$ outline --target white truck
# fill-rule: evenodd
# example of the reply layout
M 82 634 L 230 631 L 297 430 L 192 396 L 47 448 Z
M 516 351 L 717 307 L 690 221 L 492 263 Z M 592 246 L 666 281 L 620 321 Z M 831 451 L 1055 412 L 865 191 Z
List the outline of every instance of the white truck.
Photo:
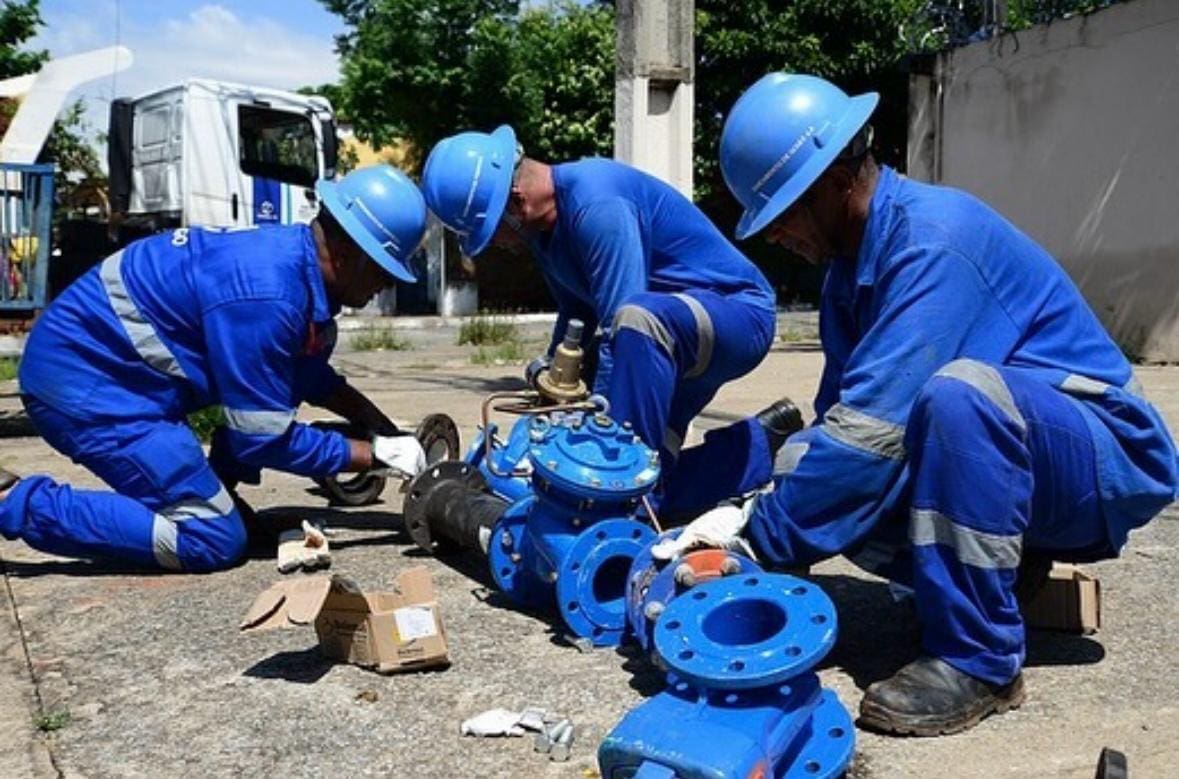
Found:
M 321 177 L 334 177 L 337 159 L 337 135 L 332 107 L 327 99 L 274 89 L 202 79 L 193 79 L 134 99 L 116 99 L 111 106 L 108 155 L 112 220 L 133 232 L 152 231 L 193 224 L 228 227 L 272 223 L 308 222 L 318 210 L 313 184 Z

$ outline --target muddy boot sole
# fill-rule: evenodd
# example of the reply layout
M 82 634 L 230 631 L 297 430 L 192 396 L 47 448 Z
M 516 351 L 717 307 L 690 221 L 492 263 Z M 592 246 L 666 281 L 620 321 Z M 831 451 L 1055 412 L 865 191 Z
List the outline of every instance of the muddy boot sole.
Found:
M 893 711 L 869 699 L 862 701 L 858 725 L 881 733 L 904 736 L 925 737 L 956 734 L 974 727 L 987 717 L 1019 708 L 1025 699 L 1025 690 L 1021 675 L 1002 693 L 979 703 L 973 710 L 953 718 L 928 715 L 914 715 Z

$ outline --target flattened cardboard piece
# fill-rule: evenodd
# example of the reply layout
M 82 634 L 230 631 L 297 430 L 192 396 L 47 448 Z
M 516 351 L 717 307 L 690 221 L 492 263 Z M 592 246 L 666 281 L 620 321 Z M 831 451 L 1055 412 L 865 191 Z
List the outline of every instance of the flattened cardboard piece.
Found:
M 1101 626 L 1100 581 L 1071 565 L 1055 564 L 1044 587 L 1025 608 L 1023 614 L 1026 626 L 1034 628 L 1085 635 L 1094 634 Z
M 395 579 L 392 591 L 363 592 L 355 582 L 339 575 L 304 577 L 281 581 L 258 596 L 241 624 L 241 630 L 266 630 L 314 623 L 321 651 L 330 658 L 388 673 L 449 665 L 445 635 L 429 571 L 423 567 L 415 567 L 404 572 Z

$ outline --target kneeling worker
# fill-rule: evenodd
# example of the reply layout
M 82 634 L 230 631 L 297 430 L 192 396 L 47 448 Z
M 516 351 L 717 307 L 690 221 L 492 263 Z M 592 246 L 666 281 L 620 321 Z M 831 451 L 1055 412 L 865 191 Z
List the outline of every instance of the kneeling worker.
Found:
M 1017 576 L 1046 571 L 1045 560 L 1080 562 L 1116 557 L 1133 529 L 1144 525 L 1174 499 L 1179 476 L 1174 443 L 1158 412 L 1144 398 L 1130 366 L 1062 269 L 1049 254 L 985 204 L 962 191 L 910 181 L 872 160 L 868 123 L 877 95 L 848 96 L 822 78 L 772 73 L 755 84 L 735 104 L 721 137 L 720 162 L 727 184 L 745 208 L 737 236 L 759 233 L 813 262 L 830 262 L 821 302 L 820 331 L 826 363 L 815 401 L 818 422 L 786 440 L 772 469 L 774 442 L 753 419 L 712 435 L 691 459 L 704 469 L 701 483 L 732 477 L 730 496 L 767 484 L 769 488 L 742 508 L 728 506 L 709 511 L 660 551 L 667 557 L 695 544 L 736 546 L 745 541 L 767 563 L 805 565 L 836 554 L 912 588 L 922 628 L 921 657 L 867 690 L 861 705 L 861 723 L 884 731 L 922 735 L 956 732 L 1022 703 L 1025 630 L 1016 596 Z
M 42 475 L 22 479 L 0 469 L 0 533 L 47 553 L 185 571 L 209 571 L 233 566 L 244 554 L 248 532 L 230 489 L 238 480 L 254 482 L 263 467 L 315 478 L 385 466 L 412 476 L 425 466 L 424 452 L 411 435 L 355 440 L 294 422 L 296 409 L 303 400 L 330 410 L 369 430 L 395 430 L 386 417 L 326 363 L 335 342 L 334 316 L 342 305 L 361 306 L 394 280 L 414 281 L 405 263 L 420 244 L 426 221 L 425 203 L 416 186 L 402 174 L 384 165 L 354 171 L 338 182 L 320 181 L 317 188 L 323 207 L 311 224 L 236 230 L 185 228 L 138 241 L 109 257 L 75 283 L 49 307 L 31 332 L 20 368 L 22 399 L 30 418 L 48 443 L 104 480 L 116 493 L 76 490 Z M 227 426 L 216 436 L 209 461 L 185 420 L 188 413 L 212 405 L 223 406 Z

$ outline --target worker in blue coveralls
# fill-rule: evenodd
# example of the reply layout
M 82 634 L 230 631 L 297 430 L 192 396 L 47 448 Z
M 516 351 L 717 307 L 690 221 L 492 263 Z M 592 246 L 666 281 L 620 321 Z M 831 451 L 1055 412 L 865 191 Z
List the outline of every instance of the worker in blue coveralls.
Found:
M 40 475 L 22 479 L 0 470 L 0 533 L 51 554 L 186 571 L 209 571 L 234 565 L 246 550 L 247 530 L 231 489 L 237 481 L 256 481 L 262 467 L 313 477 L 385 467 L 412 476 L 425 465 L 424 453 L 413 436 L 381 435 L 358 441 L 294 422 L 297 407 L 304 400 L 336 412 L 364 429 L 397 433 L 389 419 L 327 364 L 335 339 L 334 317 L 341 305 L 360 306 L 393 280 L 414 281 L 404 262 L 419 247 L 426 221 L 425 204 L 415 184 L 386 164 L 354 171 L 338 182 L 320 181 L 316 187 L 323 207 L 311 224 L 240 229 L 183 228 L 133 243 L 84 275 L 49 307 L 32 331 L 19 369 L 25 410 L 47 443 L 105 481 L 115 492 L 77 490 Z M 186 413 L 215 404 L 223 406 L 226 424 L 215 437 L 209 461 L 186 421 Z
M 428 206 L 446 226 L 458 234 L 463 253 L 474 258 L 491 245 L 533 254 L 557 304 L 558 318 L 547 356 L 530 364 L 526 377 L 533 382 L 560 341 L 571 318 L 583 320 L 587 342 L 600 329 L 594 391 L 607 397 L 613 418 L 631 424 L 643 441 L 660 452 L 667 484 L 689 424 L 725 383 L 748 373 L 761 362 L 771 345 L 775 327 L 775 297 L 765 278 L 684 195 L 655 177 L 613 160 L 593 158 L 552 166 L 522 155 L 512 128 L 503 125 L 492 133 L 466 132 L 442 140 L 429 153 L 421 186 Z
M 815 401 L 816 422 L 780 446 L 753 419 L 719 430 L 683 456 L 682 469 L 705 468 L 700 484 L 737 495 L 765 486 L 752 500 L 709 510 L 656 552 L 668 559 L 695 545 L 746 547 L 769 564 L 806 565 L 837 553 L 912 590 L 922 630 L 921 657 L 865 691 L 860 722 L 888 733 L 923 735 L 957 732 L 1022 703 L 1025 632 L 1015 591 L 1021 576 L 1035 570 L 1041 584 L 1049 561 L 1092 561 L 1117 556 L 1132 529 L 1142 526 L 1175 498 L 1178 478 L 1175 446 L 1157 411 L 1146 401 L 1127 361 L 1052 256 L 989 207 L 963 191 L 911 181 L 872 160 L 870 120 L 878 95 L 850 96 L 818 77 L 774 73 L 755 83 L 734 105 L 723 130 L 719 157 L 726 183 L 745 209 L 736 232 L 740 239 L 757 233 L 814 263 L 830 261 L 821 301 L 820 334 L 826 362 Z

